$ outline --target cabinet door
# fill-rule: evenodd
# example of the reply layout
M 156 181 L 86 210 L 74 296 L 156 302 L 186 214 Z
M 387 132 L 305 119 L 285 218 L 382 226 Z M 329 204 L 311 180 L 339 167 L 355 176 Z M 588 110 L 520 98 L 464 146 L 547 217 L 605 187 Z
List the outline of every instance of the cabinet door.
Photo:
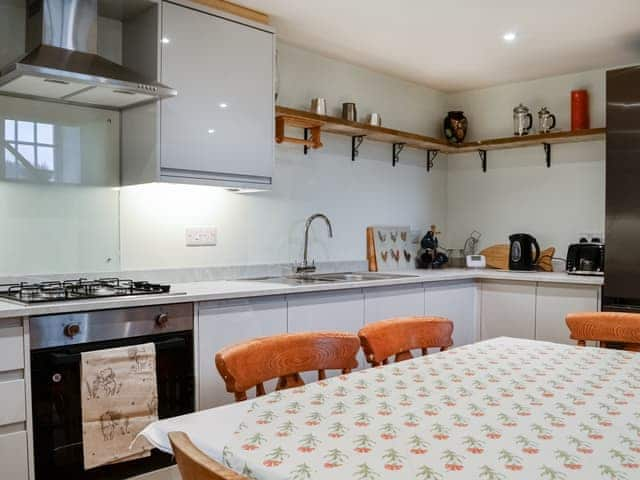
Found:
M 397 287 L 388 287 L 368 288 L 364 290 L 365 307 L 365 322 L 366 324 L 390 318 L 408 316 L 424 315 L 425 309 L 424 287 L 421 284 L 417 285 L 409 285 Z
M 476 311 L 476 284 L 470 280 L 463 282 L 450 282 L 427 284 L 425 290 L 425 307 L 427 315 L 442 316 L 451 320 L 454 325 L 453 337 L 454 347 L 475 342 L 477 338 Z
M 216 352 L 225 346 L 256 337 L 286 333 L 287 323 L 286 301 L 284 297 L 264 297 L 256 299 L 244 299 L 201 303 L 199 308 L 197 341 L 198 345 L 199 409 L 205 409 L 234 402 L 233 394 L 226 392 L 225 385 L 216 368 L 214 360 Z
M 211 177 L 232 180 L 244 175 L 246 181 L 269 183 L 273 168 L 274 116 L 273 73 L 273 34 L 188 8 L 165 2 L 163 6 L 162 37 L 162 82 L 176 89 L 179 93 L 176 97 L 163 100 L 161 106 L 161 165 L 164 175 Z
M 23 329 L 21 320 L 17 319 L 5 319 L 0 327 L 0 372 L 23 369 L 24 365 L 23 340 Z
M 573 312 L 599 311 L 599 295 L 600 287 L 575 285 L 561 285 L 540 283 L 537 288 L 536 307 L 536 330 L 535 339 L 559 343 L 576 344 L 569 338 L 570 333 L 565 321 L 566 314 Z
M 355 333 L 364 325 L 364 296 L 361 290 L 352 290 L 348 291 L 312 293 L 293 295 L 288 296 L 288 332 L 327 331 L 341 331 Z M 317 380 L 317 375 L 311 371 L 303 375 L 303 379 L 308 382 Z M 360 350 L 358 357 L 359 369 L 365 365 L 364 356 Z M 339 371 L 327 371 L 327 376 L 339 375 Z
M 482 281 L 481 290 L 481 339 L 487 339 L 502 336 L 530 339 L 534 339 L 535 333 L 535 293 L 536 287 L 535 283 L 523 282 Z
M 27 434 L 24 430 L 12 433 L 0 434 L 0 465 L 2 465 L 2 473 L 1 478 L 9 480 L 28 480 Z

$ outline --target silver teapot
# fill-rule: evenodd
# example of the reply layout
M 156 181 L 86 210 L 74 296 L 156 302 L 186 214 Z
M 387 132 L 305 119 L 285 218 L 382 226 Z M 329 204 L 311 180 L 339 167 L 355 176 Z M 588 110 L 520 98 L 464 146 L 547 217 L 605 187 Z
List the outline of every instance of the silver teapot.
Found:
M 539 126 L 538 129 L 539 133 L 547 133 L 551 131 L 556 125 L 556 118 L 554 114 L 550 113 L 546 106 L 541 108 L 541 109 L 538 113 Z
M 529 108 L 525 106 L 522 103 L 513 109 L 514 135 L 519 136 L 527 135 L 532 128 L 533 120 L 532 115 L 530 112 Z

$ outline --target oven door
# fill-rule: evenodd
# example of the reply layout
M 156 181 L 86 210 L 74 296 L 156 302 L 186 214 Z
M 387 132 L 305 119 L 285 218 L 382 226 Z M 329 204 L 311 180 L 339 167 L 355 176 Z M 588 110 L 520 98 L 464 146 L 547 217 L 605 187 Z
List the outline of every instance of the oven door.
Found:
M 153 342 L 156 348 L 159 418 L 166 418 L 193 412 L 195 399 L 194 382 L 193 331 L 184 331 L 50 348 L 31 350 L 31 373 L 33 420 L 34 428 L 35 480 L 53 479 L 76 480 L 120 480 L 171 465 L 172 457 L 154 449 L 149 457 L 117 464 L 104 466 L 85 471 L 83 460 L 80 379 L 80 361 L 82 352 Z

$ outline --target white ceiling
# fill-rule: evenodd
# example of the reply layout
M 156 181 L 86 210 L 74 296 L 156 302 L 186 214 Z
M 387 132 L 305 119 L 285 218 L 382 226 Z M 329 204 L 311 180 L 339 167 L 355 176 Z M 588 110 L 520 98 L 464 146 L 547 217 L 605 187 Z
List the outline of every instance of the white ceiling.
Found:
M 471 89 L 604 67 L 640 63 L 640 0 L 344 0 L 234 0 L 240 4 L 268 13 L 282 40 L 336 58 L 449 92 Z M 519 37 L 511 44 L 504 43 L 502 36 L 508 31 L 515 31 Z

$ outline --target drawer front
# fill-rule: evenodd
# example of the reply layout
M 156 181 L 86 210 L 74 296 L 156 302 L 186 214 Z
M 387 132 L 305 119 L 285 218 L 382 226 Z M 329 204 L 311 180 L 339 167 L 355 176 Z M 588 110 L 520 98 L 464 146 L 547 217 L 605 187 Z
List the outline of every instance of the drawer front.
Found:
M 21 321 L 17 319 L 10 320 L 0 320 L 0 372 L 15 370 L 20 370 L 24 368 L 23 337 L 23 330 Z
M 2 407 L 0 410 L 0 426 L 21 422 L 24 422 L 26 418 L 25 395 L 25 384 L 23 379 L 17 379 L 0 383 L 0 399 L 2 399 Z
M 12 433 L 0 435 L 0 454 L 1 476 L 3 479 L 20 480 L 28 480 L 28 474 L 27 439 L 26 431 L 21 431 Z

